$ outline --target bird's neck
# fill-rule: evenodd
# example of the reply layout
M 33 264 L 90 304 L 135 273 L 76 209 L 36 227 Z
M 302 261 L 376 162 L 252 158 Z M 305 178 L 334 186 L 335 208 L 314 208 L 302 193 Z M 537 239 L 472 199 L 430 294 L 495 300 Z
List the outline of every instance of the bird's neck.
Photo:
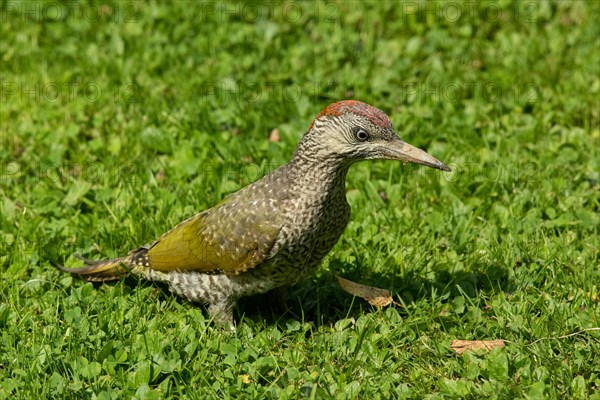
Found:
M 347 173 L 351 163 L 346 160 L 334 157 L 322 157 L 322 155 L 309 152 L 296 151 L 292 159 L 288 165 L 293 178 L 293 185 L 292 186 L 304 191 L 313 192 L 317 195 L 322 194 L 328 194 L 336 197 L 341 196 L 345 197 L 345 182 Z

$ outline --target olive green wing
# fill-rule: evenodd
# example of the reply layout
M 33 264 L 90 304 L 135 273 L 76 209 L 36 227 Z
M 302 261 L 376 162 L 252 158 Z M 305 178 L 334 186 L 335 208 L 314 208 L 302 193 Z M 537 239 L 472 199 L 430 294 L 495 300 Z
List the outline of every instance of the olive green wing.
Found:
M 268 257 L 275 243 L 283 224 L 281 215 L 282 205 L 279 201 L 271 199 L 249 200 L 236 201 L 235 199 L 227 199 L 214 208 L 199 214 L 181 223 L 161 237 L 147 252 L 150 268 L 163 272 L 176 271 L 220 272 L 231 275 L 236 275 L 255 267 Z

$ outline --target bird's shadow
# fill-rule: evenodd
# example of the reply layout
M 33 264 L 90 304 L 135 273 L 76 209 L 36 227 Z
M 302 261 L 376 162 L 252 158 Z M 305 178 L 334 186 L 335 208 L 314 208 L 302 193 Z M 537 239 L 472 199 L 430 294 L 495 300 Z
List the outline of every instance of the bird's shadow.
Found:
M 289 288 L 288 293 L 287 307 L 282 308 L 271 292 L 249 297 L 240 301 L 237 308 L 238 318 L 242 317 L 246 320 L 256 321 L 263 320 L 268 323 L 285 324 L 290 320 L 298 320 L 318 325 L 332 325 L 337 321 L 344 318 L 356 318 L 366 313 L 373 312 L 375 308 L 362 299 L 356 298 L 342 289 L 334 276 L 340 275 L 355 282 L 389 290 L 397 304 L 409 305 L 435 297 L 447 302 L 458 296 L 466 296 L 472 300 L 498 291 L 513 292 L 517 286 L 511 278 L 507 267 L 493 263 L 479 263 L 469 266 L 469 270 L 450 271 L 442 269 L 435 272 L 433 279 L 427 279 L 416 271 L 408 271 L 401 277 L 390 274 L 382 274 L 372 273 L 366 276 L 363 270 L 348 264 L 331 262 L 329 271 Z M 407 313 L 400 308 L 401 315 Z

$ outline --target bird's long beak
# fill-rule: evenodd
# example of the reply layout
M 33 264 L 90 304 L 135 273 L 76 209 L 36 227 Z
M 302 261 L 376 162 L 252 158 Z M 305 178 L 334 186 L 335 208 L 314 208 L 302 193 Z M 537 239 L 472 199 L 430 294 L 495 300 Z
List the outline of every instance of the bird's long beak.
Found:
M 385 150 L 386 158 L 419 164 L 421 164 L 433 168 L 449 172 L 452 170 L 443 163 L 422 150 L 399 139 L 387 144 Z

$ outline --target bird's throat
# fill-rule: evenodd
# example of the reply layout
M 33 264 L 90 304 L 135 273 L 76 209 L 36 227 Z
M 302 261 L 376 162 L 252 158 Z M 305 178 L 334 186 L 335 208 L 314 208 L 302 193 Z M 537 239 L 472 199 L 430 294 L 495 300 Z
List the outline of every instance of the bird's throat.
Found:
M 292 176 L 291 193 L 298 196 L 307 197 L 320 198 L 324 201 L 343 201 L 345 204 L 345 185 L 346 177 L 350 164 L 334 160 L 330 160 L 317 162 L 313 160 L 299 160 L 295 158 L 287 165 Z

